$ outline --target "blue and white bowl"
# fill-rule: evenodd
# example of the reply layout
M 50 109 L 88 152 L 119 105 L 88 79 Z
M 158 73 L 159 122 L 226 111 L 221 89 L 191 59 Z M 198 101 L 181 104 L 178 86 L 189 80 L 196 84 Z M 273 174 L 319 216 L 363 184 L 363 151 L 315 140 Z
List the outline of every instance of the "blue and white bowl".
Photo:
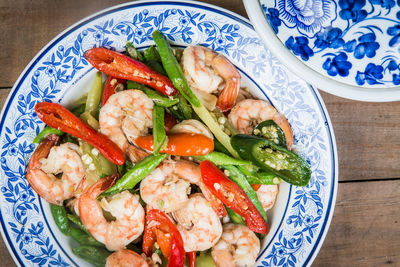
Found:
M 61 234 L 54 222 L 47 203 L 37 196 L 25 179 L 26 166 L 35 147 L 32 143 L 33 137 L 45 126 L 37 117 L 33 109 L 36 102 L 47 101 L 57 102 L 67 106 L 89 89 L 96 70 L 83 58 L 83 52 L 90 48 L 102 46 L 122 51 L 127 39 L 142 49 L 152 44 L 151 33 L 158 28 L 176 45 L 202 44 L 226 55 L 241 72 L 244 84 L 250 88 L 252 94 L 258 98 L 270 100 L 273 105 L 288 118 L 294 130 L 296 150 L 312 165 L 312 177 L 309 186 L 301 188 L 282 183 L 275 207 L 269 213 L 270 232 L 262 242 L 262 249 L 257 260 L 257 266 L 295 266 L 310 265 L 316 256 L 328 230 L 335 203 L 338 177 L 338 166 L 336 146 L 333 131 L 327 111 L 317 91 L 303 80 L 292 74 L 265 47 L 247 20 L 229 11 L 213 6 L 196 2 L 138 1 L 109 8 L 79 22 L 67 29 L 42 49 L 25 69 L 15 84 L 3 109 L 0 122 L 0 219 L 2 236 L 17 266 L 88 266 L 88 263 L 78 258 L 72 252 L 70 248 L 78 244 Z
M 320 89 L 339 96 L 357 100 L 370 101 L 389 101 L 400 100 L 400 1 L 391 0 L 263 0 L 257 1 L 245 0 L 246 10 L 255 28 L 269 49 L 292 71 Z

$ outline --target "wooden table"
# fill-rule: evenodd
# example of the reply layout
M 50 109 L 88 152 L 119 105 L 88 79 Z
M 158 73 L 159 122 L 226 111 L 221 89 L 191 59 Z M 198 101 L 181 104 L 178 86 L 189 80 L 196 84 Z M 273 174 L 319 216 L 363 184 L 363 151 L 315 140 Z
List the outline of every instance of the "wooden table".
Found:
M 364 103 L 347 100 L 321 92 L 334 126 L 339 154 L 339 188 L 335 211 L 329 232 L 320 252 L 314 263 L 315 266 L 378 266 L 389 264 L 400 267 L 400 161 L 398 155 L 400 151 L 400 103 Z M 77 21 L 97 11 L 126 1 L 118 0 L 109 1 L 103 0 L 71 0 L 67 1 L 55 0 L 39 0 L 35 1 L 25 0 L 0 0 L 0 35 L 0 101 L 2 106 L 13 84 L 24 68 L 39 50 L 61 31 Z M 207 2 L 221 6 L 242 15 L 247 16 L 241 0 L 207 0 Z M 0 240 L 0 266 L 10 266 L 15 265 L 3 242 Z

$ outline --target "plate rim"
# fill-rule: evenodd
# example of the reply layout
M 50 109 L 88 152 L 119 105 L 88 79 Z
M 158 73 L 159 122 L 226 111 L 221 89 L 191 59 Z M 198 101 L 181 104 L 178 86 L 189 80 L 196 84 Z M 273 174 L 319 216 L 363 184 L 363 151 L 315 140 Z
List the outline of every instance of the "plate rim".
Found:
M 81 26 L 116 10 L 126 7 L 132 7 L 154 3 L 175 4 L 191 5 L 201 9 L 205 7 L 214 12 L 217 11 L 223 15 L 228 15 L 243 24 L 256 31 L 255 26 L 246 18 L 234 12 L 215 5 L 192 0 L 178 0 L 174 1 L 168 0 L 141 0 L 137 1 L 132 1 L 112 6 L 101 10 L 83 18 L 69 26 L 58 34 L 48 42 L 35 55 L 32 59 L 25 67 L 13 85 L 5 101 L 0 114 L 0 136 L 3 132 L 3 126 L 6 120 L 4 116 L 12 104 L 11 99 L 14 99 L 15 95 L 27 76 L 38 61 L 44 56 L 46 52 L 54 46 L 68 34 Z M 328 217 L 318 237 L 314 246 L 305 263 L 307 265 L 311 265 L 318 253 L 323 243 L 330 226 L 335 207 L 337 194 L 338 182 L 338 158 L 336 141 L 334 131 L 330 117 L 322 98 L 318 91 L 312 85 L 308 84 L 311 90 L 315 94 L 315 98 L 320 106 L 327 123 L 331 144 L 334 176 L 332 184 L 333 188 L 330 201 Z M 7 249 L 17 266 L 23 266 L 24 263 L 13 246 L 8 233 L 5 232 L 5 228 L 1 207 L 0 210 L 0 232 Z M 244 2 L 247 12 L 246 0 Z M 281 62 L 283 61 L 278 57 Z M 295 74 L 300 77 L 296 72 Z
M 263 11 L 260 0 L 243 0 L 246 11 L 254 28 L 264 43 L 279 60 L 285 66 L 299 77 L 305 77 L 304 80 L 313 85 L 318 85 L 318 89 L 322 90 L 328 93 L 344 98 L 361 101 L 372 102 L 388 102 L 400 100 L 400 86 L 389 87 L 382 87 L 366 88 L 359 86 L 352 85 L 341 82 L 333 78 L 325 76 L 314 70 L 290 52 L 277 36 L 267 20 Z

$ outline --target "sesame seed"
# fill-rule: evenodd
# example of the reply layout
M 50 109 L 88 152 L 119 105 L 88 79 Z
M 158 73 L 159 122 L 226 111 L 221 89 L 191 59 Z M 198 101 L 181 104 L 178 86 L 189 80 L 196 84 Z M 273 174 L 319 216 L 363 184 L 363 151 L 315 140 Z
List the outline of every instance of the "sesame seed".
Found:
M 228 170 L 224 170 L 224 174 L 227 176 L 231 175 L 230 174 L 230 172 Z
M 221 124 L 225 124 L 226 120 L 226 118 L 224 117 L 220 117 L 219 119 L 218 117 L 218 122 Z
M 99 153 L 99 151 L 95 148 L 93 148 L 91 152 L 94 156 L 97 156 Z
M 214 187 L 216 191 L 217 189 L 217 191 L 221 188 L 220 184 L 216 183 L 214 183 Z
M 88 168 L 88 170 L 92 170 L 90 171 L 95 170 L 95 165 L 92 163 L 91 162 Z
M 280 183 L 280 179 L 276 177 L 274 178 L 273 179 L 273 183 L 275 184 L 279 184 Z
M 259 135 L 260 134 L 260 130 L 258 129 L 254 129 L 253 131 L 254 135 Z

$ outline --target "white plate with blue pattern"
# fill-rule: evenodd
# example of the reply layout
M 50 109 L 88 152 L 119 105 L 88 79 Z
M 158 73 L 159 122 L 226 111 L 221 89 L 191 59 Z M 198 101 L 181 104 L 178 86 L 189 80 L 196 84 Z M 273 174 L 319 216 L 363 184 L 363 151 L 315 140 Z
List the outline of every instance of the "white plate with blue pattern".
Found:
M 323 0 L 305 1 L 283 0 L 244 0 L 249 17 L 258 33 L 268 47 L 278 58 L 285 65 L 292 71 L 310 83 L 327 92 L 343 97 L 357 100 L 379 102 L 400 100 L 400 1 L 390 0 Z
M 335 204 L 338 176 L 337 152 L 332 126 L 326 109 L 318 92 L 304 81 L 289 72 L 265 47 L 248 21 L 236 14 L 217 7 L 196 2 L 138 1 L 109 8 L 79 22 L 67 29 L 42 49 L 25 69 L 15 84 L 2 111 L 0 127 L 1 142 L 0 219 L 2 236 L 17 266 L 87 266 L 88 264 L 72 254 L 71 247 L 77 244 L 62 235 L 55 225 L 46 202 L 39 198 L 30 187 L 25 178 L 25 168 L 35 147 L 31 143 L 34 137 L 44 126 L 36 116 L 33 109 L 35 103 L 43 101 L 57 102 L 67 106 L 88 89 L 95 72 L 83 57 L 84 51 L 95 46 L 107 47 L 122 51 L 127 39 L 142 49 L 152 44 L 151 33 L 157 29 L 164 33 L 175 45 L 202 44 L 226 55 L 241 72 L 244 82 L 255 96 L 264 99 L 269 99 L 278 110 L 285 114 L 294 129 L 296 150 L 311 164 L 312 178 L 309 185 L 303 188 L 282 184 L 276 205 L 269 213 L 270 232 L 263 241 L 262 249 L 257 260 L 257 266 L 299 266 L 311 264 L 321 246 L 329 227 Z

